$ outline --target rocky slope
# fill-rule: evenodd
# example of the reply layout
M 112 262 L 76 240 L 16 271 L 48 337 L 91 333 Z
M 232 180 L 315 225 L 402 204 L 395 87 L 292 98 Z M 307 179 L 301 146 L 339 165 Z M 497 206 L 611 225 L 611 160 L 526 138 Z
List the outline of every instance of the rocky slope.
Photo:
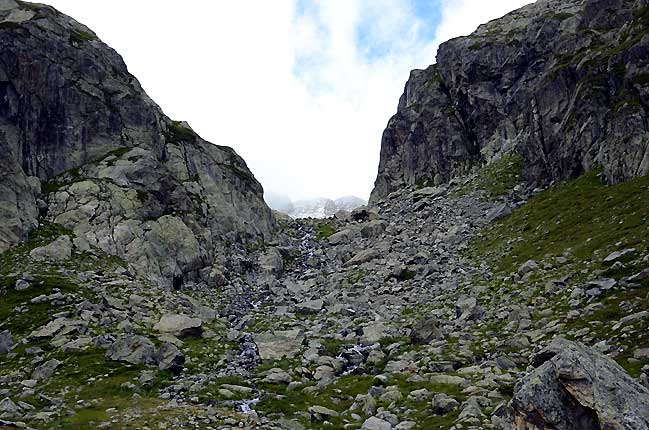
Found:
M 269 209 L 263 201 L 261 188 L 239 156 L 230 148 L 208 144 L 185 124 L 169 120 L 129 73 L 120 56 L 99 40 L 89 29 L 50 7 L 10 0 L 1 0 L 0 5 L 0 146 L 2 152 L 0 249 L 25 238 L 36 225 L 39 211 L 46 219 L 70 228 L 76 235 L 75 246 L 83 250 L 96 247 L 125 259 L 138 272 L 163 285 L 181 284 L 187 281 L 217 282 L 228 269 L 224 257 L 228 248 L 271 238 L 276 226 Z
M 260 428 L 265 429 L 447 429 L 643 428 L 649 424 L 649 235 L 646 202 L 649 197 L 649 176 L 607 187 L 596 174 L 546 190 L 531 190 L 512 180 L 505 195 L 495 198 L 476 176 L 436 188 L 402 189 L 371 211 L 363 209 L 327 220 L 281 221 L 281 229 L 290 239 L 286 246 L 261 245 L 241 264 L 253 268 L 216 289 L 203 284 L 187 284 L 178 291 L 166 291 L 137 278 L 99 249 L 42 258 L 53 245 L 59 249 L 72 233 L 54 225 L 38 228 L 29 241 L 2 254 L 2 298 L 0 315 L 0 421 L 44 429 L 170 427 L 202 429 Z
M 322 220 L 273 219 L 262 202 L 260 187 L 231 149 L 207 145 L 184 124 L 169 121 L 144 95 L 116 55 L 79 24 L 47 7 L 0 0 L 0 40 L 12 48 L 0 52 L 5 92 L 0 108 L 13 114 L 2 117 L 2 144 L 10 149 L 2 159 L 0 188 L 3 248 L 0 258 L 0 428 L 67 429 L 348 429 L 381 430 L 436 429 L 585 429 L 649 429 L 649 175 L 610 184 L 611 174 L 596 168 L 576 179 L 534 189 L 525 179 L 530 170 L 525 154 L 509 153 L 473 172 L 430 188 L 422 183 L 397 187 L 384 198 L 374 195 L 372 209 L 362 208 Z M 88 105 L 103 113 L 111 99 L 118 115 L 96 135 L 89 129 L 73 139 L 68 136 L 92 121 L 90 107 L 80 119 L 73 109 Z M 43 55 L 34 40 L 62 51 L 57 57 L 11 53 L 26 48 Z M 58 95 L 29 83 L 30 73 L 57 87 Z M 37 140 L 21 138 L 42 126 L 49 123 L 54 141 L 44 129 Z M 128 143 L 110 146 L 118 134 Z M 122 90 L 133 96 L 112 100 Z M 51 111 L 64 116 L 50 122 Z M 69 157 L 58 157 L 57 144 Z M 113 60 L 116 71 L 103 68 Z
M 379 170 L 371 200 L 375 201 L 406 185 L 441 183 L 512 151 L 523 156 L 525 180 L 534 185 L 547 184 L 556 179 L 573 178 L 597 166 L 603 167 L 608 179 L 613 183 L 649 172 L 649 142 L 646 122 L 649 84 L 647 72 L 649 21 L 649 6 L 645 0 L 540 0 L 532 4 L 481 26 L 471 36 L 458 38 L 442 44 L 437 54 L 437 63 L 424 70 L 413 70 L 400 100 L 397 114 L 391 118 L 383 136 Z

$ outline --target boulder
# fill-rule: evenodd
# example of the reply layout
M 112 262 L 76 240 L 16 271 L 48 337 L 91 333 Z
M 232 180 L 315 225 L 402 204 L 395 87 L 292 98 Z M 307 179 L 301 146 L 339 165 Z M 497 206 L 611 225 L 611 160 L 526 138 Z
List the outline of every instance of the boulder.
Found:
M 51 338 L 58 335 L 63 335 L 85 331 L 87 327 L 86 321 L 68 319 L 66 318 L 57 318 L 44 326 L 32 332 L 29 337 L 34 340 L 41 340 Z
M 496 206 L 488 211 L 486 218 L 488 222 L 492 222 L 502 218 L 512 213 L 512 209 L 509 203 L 501 203 Z
M 522 276 L 537 270 L 539 266 L 537 262 L 533 260 L 528 260 L 519 267 L 517 273 Z
M 379 220 L 374 220 L 367 223 L 361 227 L 361 233 L 362 237 L 367 238 L 373 239 L 374 238 L 378 238 L 385 231 L 387 224 L 385 221 Z
M 155 357 L 159 370 L 170 370 L 173 374 L 177 375 L 181 373 L 183 369 L 185 361 L 185 356 L 176 345 L 167 342 L 163 344 L 157 352 Z
M 622 260 L 637 253 L 635 248 L 630 248 L 619 251 L 616 251 L 611 253 L 604 258 L 602 262 L 606 265 L 611 265 L 616 262 Z
M 278 360 L 284 357 L 292 358 L 299 352 L 305 337 L 300 329 L 293 329 L 291 330 L 257 333 L 253 335 L 254 341 L 257 346 L 259 355 L 262 360 Z
M 156 365 L 156 352 L 155 347 L 151 341 L 147 338 L 139 335 L 125 335 L 118 338 L 108 349 L 105 355 L 106 360 L 128 362 L 126 363 L 137 364 Z
M 12 416 L 16 416 L 22 413 L 22 409 L 9 398 L 5 398 L 0 401 L 0 414 L 5 415 Z M 2 422 L 0 420 L 0 428 L 3 428 Z
M 305 315 L 316 314 L 322 310 L 324 303 L 322 299 L 317 299 L 313 300 L 310 300 L 296 304 L 296 311 L 298 314 Z
M 409 337 L 414 344 L 428 344 L 434 340 L 443 338 L 443 332 L 439 327 L 438 320 L 432 316 L 428 318 L 420 319 L 413 324 Z
M 361 429 L 366 430 L 391 430 L 393 426 L 389 422 L 379 418 L 375 417 L 371 417 L 363 422 Z
M 198 318 L 192 318 L 188 316 L 180 314 L 169 314 L 163 316 L 160 320 L 154 327 L 154 329 L 162 333 L 168 334 L 172 334 L 178 337 L 185 338 L 201 338 L 203 331 L 202 324 L 203 324 L 202 320 Z
M 349 229 L 345 229 L 335 233 L 328 237 L 328 241 L 330 245 L 337 245 L 348 242 L 352 239 L 354 235 L 354 231 Z
M 58 238 L 49 244 L 44 246 L 33 249 L 30 253 L 31 258 L 37 261 L 60 261 L 68 259 L 71 257 L 72 249 L 72 242 L 69 236 L 65 235 Z
M 517 383 L 513 398 L 507 407 L 496 420 L 501 428 L 521 430 L 540 430 L 544 429 L 571 430 L 608 429 L 612 430 L 641 429 L 649 428 L 649 390 L 629 375 L 616 362 L 592 348 L 558 337 L 533 357 L 531 364 L 535 368 Z
M 484 315 L 484 310 L 478 303 L 476 297 L 463 297 L 458 299 L 456 303 L 456 315 L 458 320 L 463 321 L 477 320 L 481 319 Z
M 313 420 L 317 422 L 322 421 L 327 418 L 340 416 L 338 412 L 322 406 L 314 405 L 309 408 L 309 412 L 311 413 Z
M 378 251 L 373 249 L 369 249 L 367 250 L 361 251 L 358 253 L 344 264 L 345 267 L 350 267 L 355 265 L 359 265 L 371 261 L 376 258 L 380 255 Z
M 266 372 L 266 376 L 264 377 L 263 382 L 267 383 L 276 384 L 288 384 L 293 380 L 289 373 L 282 369 L 278 368 L 274 368 Z
M 434 395 L 431 404 L 432 412 L 437 415 L 445 415 L 455 409 L 459 406 L 459 402 L 455 399 L 451 397 L 444 393 L 439 393 Z
M 284 269 L 284 261 L 282 256 L 280 252 L 275 248 L 269 248 L 259 257 L 259 265 L 264 271 L 279 277 L 283 273 Z
M 38 366 L 34 371 L 32 375 L 31 379 L 36 380 L 46 380 L 50 378 L 58 367 L 63 363 L 57 359 L 52 359 Z
M 30 283 L 27 281 L 22 279 L 18 279 L 16 282 L 14 287 L 16 291 L 22 291 L 26 290 L 30 287 Z
M 8 353 L 12 350 L 13 346 L 13 339 L 10 331 L 9 330 L 5 330 L 5 331 L 0 332 L 0 354 L 4 355 Z

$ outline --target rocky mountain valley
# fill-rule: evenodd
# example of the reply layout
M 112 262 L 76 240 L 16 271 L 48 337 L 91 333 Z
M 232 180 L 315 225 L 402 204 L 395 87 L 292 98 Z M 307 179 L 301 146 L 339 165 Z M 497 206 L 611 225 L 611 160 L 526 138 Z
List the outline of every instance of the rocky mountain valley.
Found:
M 369 205 L 322 219 L 294 219 L 268 208 L 263 199 L 263 188 L 233 149 L 206 142 L 186 123 L 170 120 L 142 89 L 119 56 L 84 25 L 46 5 L 13 0 L 0 0 L 0 429 L 395 429 L 501 429 L 532 430 L 649 429 L 649 3 L 645 0 L 540 0 L 440 46 L 435 66 L 412 72 L 395 113 L 384 132 L 377 180 Z

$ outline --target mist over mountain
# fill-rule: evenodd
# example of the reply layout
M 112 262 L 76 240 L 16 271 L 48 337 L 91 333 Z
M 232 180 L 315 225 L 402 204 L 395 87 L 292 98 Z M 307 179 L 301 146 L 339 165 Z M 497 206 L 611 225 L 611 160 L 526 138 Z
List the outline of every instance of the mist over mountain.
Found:
M 340 210 L 351 211 L 368 203 L 367 201 L 355 196 L 344 196 L 336 199 L 322 198 L 303 199 L 292 201 L 289 196 L 283 194 L 271 192 L 266 192 L 263 197 L 270 208 L 288 215 L 294 218 L 327 218 L 332 216 Z

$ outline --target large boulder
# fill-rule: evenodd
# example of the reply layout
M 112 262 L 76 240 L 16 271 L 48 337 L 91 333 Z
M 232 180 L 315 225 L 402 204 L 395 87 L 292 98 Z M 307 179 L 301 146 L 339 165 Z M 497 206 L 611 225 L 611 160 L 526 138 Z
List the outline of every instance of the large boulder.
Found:
M 172 334 L 178 337 L 199 338 L 201 337 L 203 330 L 202 326 L 203 322 L 201 319 L 179 314 L 164 315 L 160 320 L 153 328 L 161 333 Z
M 170 343 L 164 343 L 157 352 L 156 356 L 156 360 L 158 364 L 158 368 L 161 370 L 168 370 L 177 375 L 184 369 L 185 357 L 178 347 Z
M 259 355 L 262 360 L 278 360 L 285 357 L 292 358 L 298 353 L 304 341 L 305 337 L 301 330 L 297 329 L 289 330 L 257 333 L 253 335 L 254 342 L 257 346 Z
M 46 380 L 50 378 L 54 373 L 58 367 L 63 363 L 56 359 L 51 359 L 40 365 L 36 368 L 32 374 L 31 379 L 36 380 Z
M 108 349 L 105 355 L 106 360 L 126 362 L 133 364 L 157 365 L 156 354 L 156 350 L 154 345 L 148 338 L 137 335 L 126 335 L 117 339 Z
M 58 238 L 49 244 L 44 246 L 33 249 L 30 253 L 30 257 L 38 261 L 60 261 L 65 260 L 71 257 L 72 249 L 72 242 L 69 236 L 65 235 Z
M 284 270 L 284 261 L 282 256 L 280 252 L 275 248 L 269 248 L 260 256 L 259 261 L 259 265 L 261 269 L 267 272 L 276 276 L 280 276 Z
M 598 429 L 621 430 L 637 430 L 649 428 L 649 390 L 640 384 L 630 376 L 613 360 L 586 346 L 559 337 L 554 339 L 549 345 L 533 357 L 532 364 L 535 368 L 520 380 L 516 386 L 513 398 L 500 418 L 496 417 L 494 421 L 503 429 L 522 430 L 585 430 Z
M 437 319 L 433 317 L 419 319 L 413 324 L 409 336 L 411 340 L 414 344 L 427 344 L 436 339 L 440 339 L 444 336 Z

